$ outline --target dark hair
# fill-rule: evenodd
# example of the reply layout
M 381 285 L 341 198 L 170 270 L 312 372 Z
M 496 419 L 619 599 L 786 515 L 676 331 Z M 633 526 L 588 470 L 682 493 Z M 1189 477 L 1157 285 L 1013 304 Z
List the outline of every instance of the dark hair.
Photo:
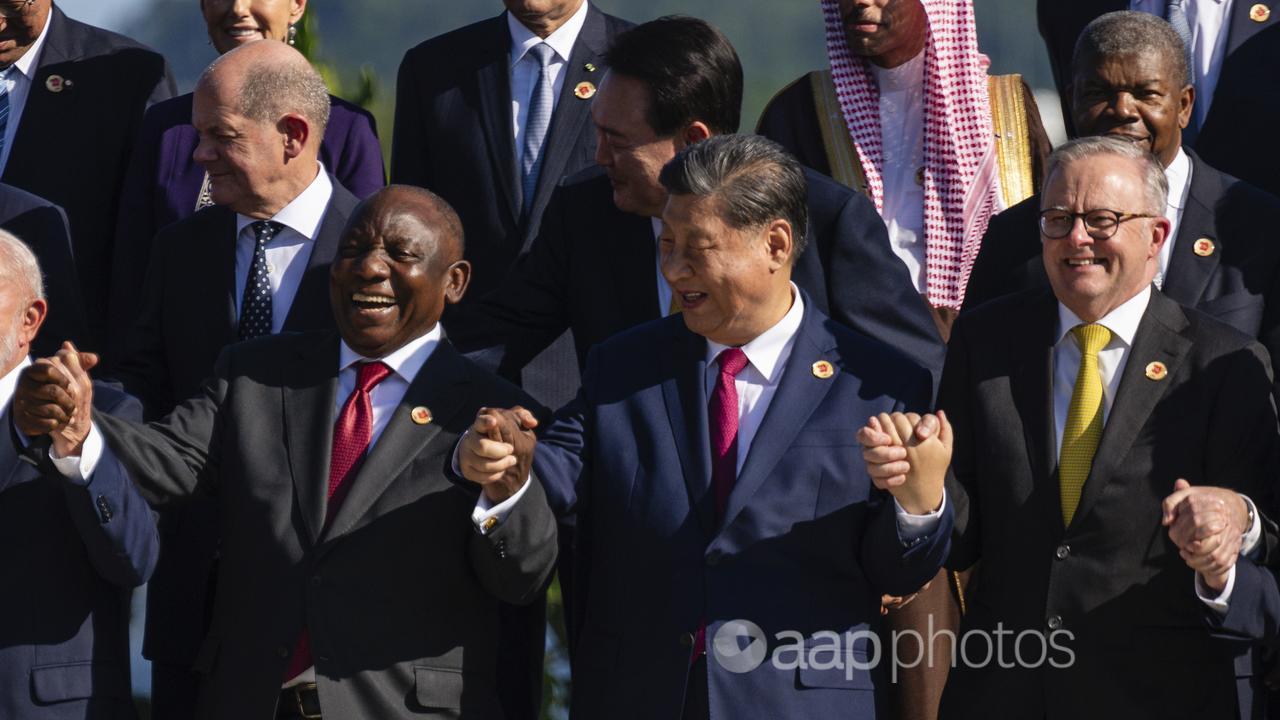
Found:
M 715 27 L 703 20 L 686 16 L 670 15 L 642 24 L 616 37 L 606 57 L 610 72 L 637 79 L 646 84 L 650 91 L 649 124 L 660 137 L 671 136 L 693 121 L 702 121 L 715 134 L 736 133 L 739 127 L 743 94 L 743 72 L 738 56 L 727 38 Z
M 730 134 L 716 136 L 685 147 L 661 170 L 660 181 L 670 194 L 717 198 L 720 217 L 734 229 L 758 228 L 779 218 L 790 222 L 793 234 L 792 264 L 805 249 L 808 218 L 806 178 L 799 162 L 781 146 L 761 136 Z
M 1077 40 L 1072 57 L 1072 76 L 1082 71 L 1081 62 L 1088 55 L 1096 59 L 1153 54 L 1159 56 L 1174 70 L 1175 76 L 1171 80 L 1180 88 L 1190 83 L 1190 72 L 1186 44 L 1167 21 L 1150 13 L 1130 11 L 1116 11 L 1099 16 L 1086 26 Z

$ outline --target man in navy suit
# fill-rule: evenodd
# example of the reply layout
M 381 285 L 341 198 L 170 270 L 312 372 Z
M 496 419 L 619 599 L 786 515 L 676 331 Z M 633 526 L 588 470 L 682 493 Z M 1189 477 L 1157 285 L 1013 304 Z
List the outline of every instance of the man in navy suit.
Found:
M 1037 0 L 1037 11 L 1040 33 L 1045 41 L 1069 132 L 1071 128 L 1071 67 L 1073 50 L 1079 33 L 1090 21 L 1106 13 L 1121 10 L 1142 11 L 1170 19 L 1175 26 L 1185 23 L 1191 43 L 1192 77 L 1198 109 L 1191 121 L 1192 136 L 1185 139 L 1209 165 L 1280 195 L 1280 177 L 1273 171 L 1280 162 L 1280 151 L 1271 139 L 1280 118 L 1280 42 L 1280 15 L 1274 2 L 1193 0 L 1171 3 L 1167 0 Z M 1184 21 L 1169 13 L 1177 5 Z
M 529 250 L 552 192 L 561 179 L 591 165 L 596 139 L 588 116 L 592 99 L 607 70 L 605 53 L 615 37 L 631 23 L 605 14 L 585 0 L 504 0 L 507 12 L 431 39 L 406 52 L 399 71 L 391 168 L 391 182 L 424 187 L 443 196 L 458 212 L 468 233 L 467 257 L 476 269 L 470 301 L 496 287 L 518 256 Z M 523 386 L 543 402 L 554 407 L 571 398 L 579 379 L 567 336 L 523 373 Z
M 199 390 L 225 346 L 260 335 L 333 328 L 333 317 L 328 298 L 329 266 L 357 200 L 317 160 L 330 105 L 323 81 L 300 53 L 281 42 L 261 41 L 227 52 L 207 70 L 195 89 L 193 121 L 202 138 L 194 157 L 210 172 L 216 204 L 164 229 L 157 236 L 143 292 L 144 308 L 124 359 L 113 373 L 131 393 L 143 400 L 148 419 L 160 418 Z M 153 662 L 153 713 L 156 720 L 193 718 L 198 678 L 190 671 L 207 629 L 206 611 L 219 543 L 216 504 L 207 499 L 165 508 L 160 517 L 163 549 L 156 575 L 149 587 L 145 653 Z
M 945 465 L 885 494 L 871 485 L 854 435 L 868 416 L 929 405 L 930 374 L 888 346 L 833 322 L 789 278 L 807 240 L 806 178 L 799 164 L 776 143 L 756 136 L 724 135 L 687 146 L 660 174 L 668 199 L 661 242 L 661 270 L 684 306 L 682 313 L 642 325 L 594 347 L 587 362 L 583 389 L 538 443 L 533 467 L 554 509 L 577 517 L 573 712 L 583 718 L 884 717 L 889 660 L 869 648 L 869 635 L 880 627 L 880 595 L 910 593 L 935 575 L 947 553 L 953 514 L 942 490 Z M 458 451 L 462 474 L 478 482 L 523 463 L 531 442 L 495 442 L 488 437 L 518 438 L 536 423 L 529 414 L 514 408 L 497 414 L 496 433 L 463 437 Z M 819 645 L 833 663 L 794 662 Z M 849 644 L 832 654 L 833 635 Z
M 600 141 L 596 155 L 597 167 L 567 178 L 553 195 L 533 247 L 501 285 L 475 306 L 463 309 L 449 327 L 453 339 L 466 349 L 501 348 L 485 357 L 510 376 L 567 329 L 572 329 L 581 367 L 591 347 L 628 328 L 675 312 L 679 307 L 657 266 L 657 238 L 667 194 L 658 179 L 659 169 L 685 145 L 738 130 L 743 94 L 743 70 L 734 48 L 718 29 L 697 18 L 674 16 L 650 21 L 619 36 L 608 56 L 611 68 L 594 101 L 592 115 Z M 868 199 L 815 172 L 806 170 L 810 249 L 798 257 L 791 276 L 818 308 L 840 322 L 889 344 L 939 374 L 945 349 L 926 306 L 918 300 L 906 270 L 891 249 L 884 224 Z
M 0 717 L 30 720 L 136 720 L 129 673 L 128 612 L 131 590 L 145 582 L 155 565 L 159 541 L 151 512 L 118 463 L 111 463 L 90 483 L 68 481 L 55 470 L 20 460 L 20 447 L 28 442 L 15 437 L 12 404 L 20 372 L 31 364 L 28 356 L 49 309 L 36 256 L 20 239 L 0 230 L 0 427 L 5 436 L 0 442 L 0 585 L 7 589 L 0 596 Z M 136 419 L 141 415 L 137 401 L 122 393 L 103 387 L 97 391 L 96 409 Z

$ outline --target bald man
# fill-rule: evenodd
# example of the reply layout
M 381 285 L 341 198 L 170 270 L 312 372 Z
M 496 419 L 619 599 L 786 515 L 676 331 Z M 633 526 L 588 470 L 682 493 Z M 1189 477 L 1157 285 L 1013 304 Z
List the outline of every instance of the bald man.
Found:
M 193 121 L 202 138 L 193 156 L 210 174 L 215 205 L 161 231 L 154 242 L 140 317 L 130 320 L 126 356 L 113 374 L 144 403 L 148 419 L 161 417 L 180 401 L 197 392 L 225 345 L 263 335 L 334 327 L 328 299 L 328 271 L 341 231 L 357 201 L 317 159 L 331 104 L 323 81 L 301 54 L 284 43 L 259 41 L 228 52 L 206 69 L 195 89 Z M 205 500 L 166 510 L 161 517 L 162 557 L 149 589 L 145 654 L 152 661 L 155 720 L 189 720 L 193 715 L 198 678 L 190 671 L 207 628 L 208 606 L 219 537 L 214 503 Z
M 221 516 L 221 559 L 211 627 L 196 664 L 204 682 L 196 717 L 232 720 L 251 718 L 531 718 L 510 702 L 510 689 L 527 683 L 522 673 L 501 674 L 501 603 L 526 604 L 538 597 L 556 562 L 556 527 L 540 484 L 519 466 L 472 484 L 453 474 L 448 462 L 463 431 L 487 433 L 482 406 L 534 405 L 524 393 L 467 361 L 443 338 L 438 319 L 445 306 L 461 300 L 469 280 L 460 221 L 448 204 L 424 190 L 393 185 L 358 206 L 344 232 L 328 279 L 336 330 L 265 337 L 226 348 L 201 392 L 156 424 L 133 424 L 87 413 L 92 393 L 78 355 L 67 351 L 22 376 L 18 393 L 16 426 L 31 436 L 54 431 L 52 456 L 67 459 L 71 476 L 92 480 L 97 464 L 118 458 L 148 501 L 160 506 L 201 493 L 215 496 Z M 532 437 L 489 438 L 526 448 Z

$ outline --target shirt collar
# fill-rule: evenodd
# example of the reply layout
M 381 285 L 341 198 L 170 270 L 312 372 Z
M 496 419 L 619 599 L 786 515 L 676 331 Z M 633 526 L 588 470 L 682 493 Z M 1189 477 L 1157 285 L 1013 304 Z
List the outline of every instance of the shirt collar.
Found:
M 506 13 L 508 27 L 511 39 L 511 66 L 513 67 L 520 62 L 531 48 L 543 41 L 552 48 L 563 62 L 567 62 L 577 38 L 585 23 L 588 11 L 588 2 L 584 1 L 577 11 L 564 24 L 545 39 L 541 38 L 515 18 L 510 12 Z
M 0 378 L 0 415 L 4 414 L 8 407 L 15 391 L 17 382 L 22 370 L 31 365 L 31 361 L 29 357 L 25 357 L 8 373 Z
M 52 24 L 53 15 L 51 12 L 42 30 L 36 40 L 22 57 L 12 63 L 11 68 L 16 68 L 26 79 L 31 79 L 37 66 L 49 29 Z
M 1096 323 L 1106 327 L 1112 332 L 1112 342 L 1118 339 L 1127 347 L 1132 347 L 1137 330 L 1151 297 L 1151 286 L 1149 285 L 1135 296 L 1114 309 Z M 1081 319 L 1059 301 L 1058 305 L 1059 339 L 1056 345 L 1060 345 L 1066 341 L 1067 336 L 1074 327 L 1084 323 Z
M 410 341 L 400 348 L 381 358 L 367 358 L 355 352 L 344 341 L 340 341 L 339 372 L 349 369 L 357 363 L 378 360 L 384 363 L 407 383 L 411 383 L 422 367 L 438 346 L 442 338 L 441 326 L 439 322 L 428 332 Z
M 795 284 L 791 283 L 793 302 L 790 309 L 779 322 L 749 342 L 740 347 L 746 356 L 750 365 L 756 369 L 766 380 L 769 384 L 776 384 L 803 319 L 804 305 L 802 298 Z M 712 341 L 708 338 L 706 359 L 709 366 L 713 364 L 720 353 L 729 347 Z
M 925 53 L 923 49 L 917 56 L 899 66 L 892 68 L 884 68 L 869 62 L 867 63 L 876 79 L 877 85 L 882 93 L 908 90 L 922 87 L 924 82 L 924 63 Z
M 1167 203 L 1169 207 L 1180 210 L 1184 207 L 1190 183 L 1192 168 L 1189 157 L 1180 146 L 1174 159 L 1165 170 L 1166 177 L 1168 181 L 1169 189 Z
M 332 195 L 333 186 L 323 165 L 318 162 L 319 170 L 316 177 L 306 189 L 270 219 L 293 230 L 308 240 L 314 240 L 317 234 Z M 237 213 L 237 234 L 257 220 Z

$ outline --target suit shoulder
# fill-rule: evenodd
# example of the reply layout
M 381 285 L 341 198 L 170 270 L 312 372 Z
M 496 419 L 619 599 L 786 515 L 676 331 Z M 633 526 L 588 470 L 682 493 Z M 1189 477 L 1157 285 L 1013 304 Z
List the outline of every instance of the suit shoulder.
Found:
M 606 34 L 610 39 L 622 33 L 635 27 L 635 23 L 625 19 L 606 13 L 602 13 L 604 19 L 606 30 Z
M 341 124 L 349 125 L 361 119 L 372 125 L 374 121 L 374 117 L 369 111 L 362 107 L 334 95 L 329 95 L 331 111 L 330 123 L 337 122 Z
M 458 28 L 446 32 L 428 39 L 411 48 L 405 53 L 402 64 L 413 62 L 428 62 L 432 60 L 460 54 L 467 56 L 475 55 L 479 49 L 493 45 L 492 39 L 500 30 L 499 23 L 502 16 L 489 18 Z M 432 68 L 434 72 L 440 68 Z
M 762 112 L 760 124 L 764 125 L 767 118 L 771 118 L 776 113 L 788 112 L 797 107 L 813 108 L 813 96 L 811 76 L 812 71 L 797 78 L 786 85 L 773 96 L 766 104 Z
M 215 205 L 199 210 L 193 214 L 164 226 L 157 231 L 154 241 L 155 246 L 162 250 L 175 242 L 189 242 L 195 238 L 202 238 L 216 231 L 221 224 L 234 220 L 234 215 L 227 208 Z
M 187 93 L 155 103 L 146 110 L 143 121 L 144 134 L 149 132 L 158 135 L 172 127 L 192 124 L 193 94 Z
M 1212 355 L 1227 354 L 1248 348 L 1264 355 L 1266 351 L 1255 338 L 1224 322 L 1199 310 L 1179 305 L 1179 308 L 1185 316 L 1188 324 L 1188 333 L 1196 344 Z
M 649 361 L 655 359 L 657 350 L 676 340 L 680 332 L 687 332 L 683 318 L 678 313 L 665 317 L 654 319 L 626 329 L 593 346 L 588 355 L 587 366 L 595 364 L 607 367 L 633 367 L 656 364 Z
M 541 418 L 549 417 L 549 413 L 545 407 L 522 389 L 457 352 L 447 341 L 440 347 L 448 347 L 450 352 L 454 353 L 465 369 L 470 381 L 480 389 L 472 394 L 476 406 L 512 407 L 516 405 L 523 406 Z
M 62 209 L 58 205 L 44 198 L 12 185 L 5 183 L 0 183 L 0 206 L 6 206 L 10 211 L 10 216 L 38 208 L 47 208 Z
M 335 210 L 340 213 L 342 217 L 349 218 L 352 212 L 359 203 L 361 201 L 335 177 L 331 175 L 330 180 L 332 184 L 332 192 L 329 203 L 330 209 Z
M 982 335 L 988 333 L 1010 333 L 1012 328 L 1026 327 L 1018 323 L 1032 322 L 1029 318 L 1035 314 L 1034 308 L 1038 308 L 1048 302 L 1056 303 L 1049 288 L 1036 287 L 1000 296 L 978 305 L 971 310 L 966 310 L 957 321 L 956 328 L 962 327 L 969 334 Z
M 165 60 L 161 54 L 148 46 L 124 35 L 85 23 L 68 17 L 66 21 L 65 32 L 67 37 L 71 38 L 78 44 L 85 58 L 103 56 L 118 55 L 123 58 L 131 58 L 139 62 L 156 63 L 163 67 Z
M 898 348 L 883 341 L 837 322 L 815 309 L 814 314 L 821 324 L 822 329 L 832 337 L 840 366 L 844 369 L 853 372 L 861 381 L 899 388 L 886 393 L 901 399 L 915 399 L 920 394 L 916 385 L 921 384 L 926 388 L 932 388 L 932 376 L 919 361 Z

